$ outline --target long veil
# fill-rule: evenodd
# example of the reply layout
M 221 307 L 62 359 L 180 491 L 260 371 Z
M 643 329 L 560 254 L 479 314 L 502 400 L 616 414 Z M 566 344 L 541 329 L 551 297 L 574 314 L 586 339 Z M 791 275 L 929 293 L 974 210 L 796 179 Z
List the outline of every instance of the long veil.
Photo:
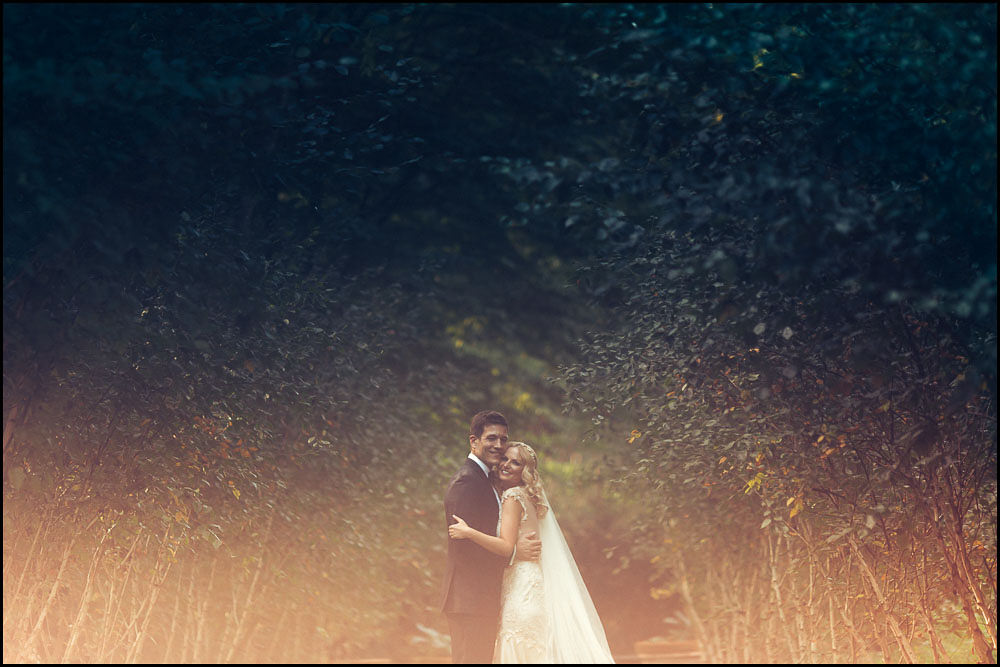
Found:
M 552 654 L 550 662 L 564 664 L 591 663 L 614 663 L 602 624 L 551 507 L 543 492 L 542 502 L 549 508 L 539 523 L 539 535 L 542 545 L 540 562 L 544 581 L 546 610 L 550 625 Z

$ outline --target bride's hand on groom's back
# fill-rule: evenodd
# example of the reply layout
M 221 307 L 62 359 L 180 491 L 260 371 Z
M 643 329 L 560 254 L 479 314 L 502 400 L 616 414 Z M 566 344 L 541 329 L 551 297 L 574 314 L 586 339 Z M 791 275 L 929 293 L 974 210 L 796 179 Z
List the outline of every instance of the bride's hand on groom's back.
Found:
M 535 561 L 539 560 L 541 552 L 541 543 L 536 531 L 531 531 L 520 536 L 517 542 L 514 561 Z
M 449 535 L 452 539 L 469 539 L 471 530 L 465 521 L 456 515 L 451 515 L 456 521 L 456 523 L 451 524 L 448 529 Z

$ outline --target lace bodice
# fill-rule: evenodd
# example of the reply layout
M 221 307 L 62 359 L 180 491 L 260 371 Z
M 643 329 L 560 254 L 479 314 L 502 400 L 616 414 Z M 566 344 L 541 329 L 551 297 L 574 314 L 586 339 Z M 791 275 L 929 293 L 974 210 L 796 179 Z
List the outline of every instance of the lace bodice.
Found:
M 501 495 L 501 505 L 510 498 L 520 503 L 522 509 L 521 524 L 527 521 L 529 513 L 528 509 L 530 500 L 523 486 L 514 486 L 505 490 Z M 499 535 L 502 516 L 502 511 L 501 516 L 498 520 L 497 529 L 497 534 Z

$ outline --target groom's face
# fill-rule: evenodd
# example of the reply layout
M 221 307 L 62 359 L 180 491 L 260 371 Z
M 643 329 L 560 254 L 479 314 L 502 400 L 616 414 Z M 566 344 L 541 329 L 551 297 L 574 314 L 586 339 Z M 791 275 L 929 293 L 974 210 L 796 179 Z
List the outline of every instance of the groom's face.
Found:
M 506 426 L 495 424 L 489 424 L 484 427 L 482 435 L 478 438 L 470 435 L 471 450 L 473 454 L 491 468 L 498 464 L 504 453 L 508 439 L 508 431 Z

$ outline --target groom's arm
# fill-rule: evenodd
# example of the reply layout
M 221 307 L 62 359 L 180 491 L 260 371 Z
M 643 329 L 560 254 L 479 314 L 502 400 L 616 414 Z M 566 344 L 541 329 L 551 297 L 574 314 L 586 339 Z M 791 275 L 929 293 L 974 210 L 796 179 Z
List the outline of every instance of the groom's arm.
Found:
M 539 560 L 541 551 L 541 543 L 535 531 L 532 531 L 520 536 L 517 542 L 509 564 L 511 564 L 516 561 L 535 561 Z

